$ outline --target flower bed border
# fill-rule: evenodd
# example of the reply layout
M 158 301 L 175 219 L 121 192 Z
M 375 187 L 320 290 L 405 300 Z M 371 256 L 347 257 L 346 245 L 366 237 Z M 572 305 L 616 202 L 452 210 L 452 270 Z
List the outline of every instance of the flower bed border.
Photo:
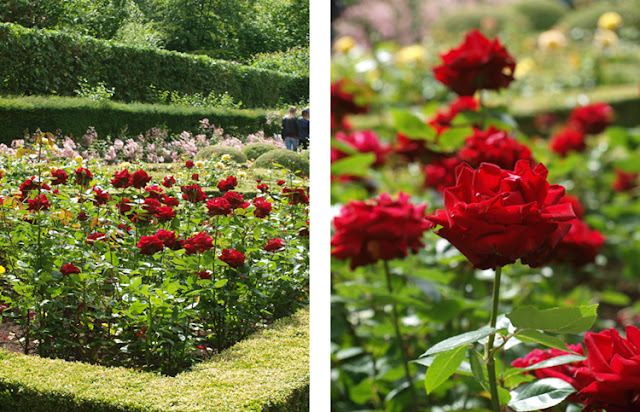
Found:
M 174 377 L 122 368 L 114 368 L 18 354 L 0 350 L 0 404 L 14 412 L 65 411 L 117 412 L 160 411 L 302 411 L 308 409 L 309 391 L 309 310 L 306 308 L 289 317 L 276 321 L 273 325 L 194 367 L 192 371 L 182 373 Z

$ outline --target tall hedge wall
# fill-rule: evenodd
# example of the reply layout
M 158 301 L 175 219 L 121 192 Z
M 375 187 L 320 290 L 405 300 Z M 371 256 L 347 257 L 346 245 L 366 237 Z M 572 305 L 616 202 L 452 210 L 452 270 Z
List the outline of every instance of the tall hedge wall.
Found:
M 22 138 L 26 131 L 33 132 L 38 128 L 45 132 L 54 132 L 59 129 L 66 135 L 81 137 L 91 125 L 95 128 L 99 136 L 120 136 L 125 128 L 129 136 L 145 132 L 153 127 L 165 127 L 172 133 L 179 133 L 185 130 L 194 132 L 202 119 L 206 118 L 217 127 L 222 127 L 226 133 L 233 135 L 247 135 L 264 129 L 266 118 L 265 112 L 259 109 L 247 110 L 222 110 L 181 106 L 156 105 L 139 103 L 127 104 L 108 101 L 104 102 L 97 102 L 89 99 L 65 97 L 32 97 L 0 98 L 0 143 L 9 144 L 12 140 Z
M 25 95 L 50 95 L 74 96 L 81 80 L 85 78 L 90 86 L 102 82 L 115 89 L 114 99 L 127 102 L 137 101 L 144 102 L 149 100 L 149 86 L 153 85 L 160 90 L 174 90 L 186 93 L 220 94 L 227 92 L 237 101 L 241 101 L 246 108 L 273 107 L 283 102 L 296 102 L 309 98 L 309 79 L 209 58 L 156 49 L 132 47 L 114 42 L 54 31 L 29 29 L 11 23 L 1 23 L 0 28 L 0 94 Z

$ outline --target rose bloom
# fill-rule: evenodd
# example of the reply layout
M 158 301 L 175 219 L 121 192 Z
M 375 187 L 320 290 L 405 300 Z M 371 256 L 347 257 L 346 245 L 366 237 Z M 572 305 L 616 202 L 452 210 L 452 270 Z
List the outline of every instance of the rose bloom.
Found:
M 140 249 L 140 253 L 144 255 L 152 255 L 158 252 L 163 250 L 164 246 L 164 242 L 156 236 L 152 235 L 153 236 L 142 236 L 136 246 Z
M 478 100 L 471 96 L 460 96 L 450 103 L 448 107 L 443 110 L 439 110 L 433 118 L 427 123 L 435 129 L 437 134 L 439 135 L 451 127 L 451 123 L 457 114 L 466 111 L 477 111 L 480 105 Z
M 331 112 L 330 123 L 332 132 L 339 129 L 346 130 L 350 130 L 351 126 L 346 119 L 347 115 L 365 113 L 369 110 L 368 106 L 357 103 L 354 95 L 350 89 L 359 88 L 358 85 L 346 79 L 341 79 L 331 84 Z
M 81 272 L 79 268 L 72 264 L 64 264 L 60 269 L 62 275 L 67 276 L 73 273 L 79 274 Z
M 640 411 L 640 330 L 633 326 L 629 325 L 625 328 L 626 338 L 622 338 L 616 330 L 610 329 L 597 333 L 587 332 L 584 339 L 587 354 L 587 358 L 583 366 L 579 367 L 575 373 L 575 378 L 578 383 L 575 387 L 579 391 L 576 396 L 585 405 L 583 411 L 632 412 Z
M 276 239 L 272 239 L 268 240 L 267 244 L 263 246 L 263 249 L 268 252 L 273 252 L 280 249 L 284 248 L 284 244 L 282 239 L 278 238 L 274 238 Z
M 244 196 L 234 191 L 226 192 L 223 196 L 224 199 L 227 200 L 233 210 L 240 208 L 245 209 L 250 205 L 244 201 Z
M 50 186 L 44 183 L 36 181 L 35 175 L 24 181 L 19 187 L 21 194 L 23 199 L 29 197 L 29 193 L 32 191 L 37 191 L 38 189 L 43 190 L 50 190 L 51 188 Z
M 612 185 L 612 189 L 617 192 L 622 192 L 629 191 L 633 189 L 638 186 L 638 178 L 640 175 L 639 173 L 631 172 L 626 172 L 617 168 L 615 171 L 616 179 Z
M 146 198 L 143 202 L 141 206 L 141 209 L 148 215 L 152 215 L 156 213 L 158 208 L 162 207 L 162 205 L 158 200 L 151 198 Z
M 191 180 L 195 181 L 199 181 L 199 174 L 192 174 L 191 179 Z
M 257 190 L 264 193 L 268 193 L 269 191 L 269 186 L 266 184 L 258 184 L 257 186 Z
M 203 252 L 212 248 L 213 248 L 213 239 L 204 232 L 201 232 L 188 238 L 185 243 L 184 247 L 186 251 L 186 254 L 195 254 L 199 252 Z
M 396 142 L 393 148 L 394 153 L 398 154 L 406 159 L 410 162 L 427 159 L 428 157 L 433 155 L 433 151 L 427 147 L 425 139 L 413 139 L 399 132 L 396 136 Z
M 90 244 L 94 244 L 96 240 L 97 241 L 105 241 L 106 239 L 106 233 L 95 232 L 87 236 L 87 243 Z
M 219 181 L 217 184 L 218 189 L 222 192 L 226 192 L 234 189 L 237 185 L 237 179 L 233 176 L 228 176 L 225 180 Z
M 93 203 L 97 206 L 106 204 L 109 200 L 109 193 L 104 191 L 100 188 L 99 188 L 95 186 L 93 188 L 93 192 L 94 196 Z
M 587 148 L 584 140 L 584 133 L 571 127 L 566 127 L 552 137 L 550 143 L 550 149 L 555 152 L 564 157 L 571 151 L 580 152 L 584 151 Z
M 577 197 L 569 194 L 565 194 L 565 195 L 560 201 L 560 203 L 570 203 L 575 214 L 577 219 L 582 219 L 585 214 L 585 208 Z
M 551 257 L 553 261 L 560 262 L 567 262 L 576 267 L 585 265 L 594 262 L 597 255 L 604 245 L 605 237 L 599 232 L 590 228 L 588 224 L 576 218 L 570 221 L 571 228 L 567 234 L 557 245 Z
M 117 207 L 120 213 L 124 215 L 132 209 L 131 203 L 132 201 L 131 200 L 127 198 L 123 198 L 121 201 L 116 203 L 116 207 Z
M 464 42 L 460 46 L 440 55 L 444 63 L 433 68 L 435 78 L 457 94 L 463 96 L 471 96 L 479 89 L 492 90 L 509 87 L 510 82 L 514 80 L 513 74 L 516 64 L 515 60 L 500 43 L 496 37 L 492 42 L 476 29 L 466 35 Z
M 605 103 L 595 103 L 585 106 L 577 107 L 572 111 L 568 120 L 569 125 L 585 134 L 598 134 L 602 132 L 613 122 L 615 115 L 613 108 L 609 105 Z
M 176 182 L 175 178 L 172 176 L 165 176 L 163 180 L 162 185 L 168 188 L 172 187 Z
M 532 169 L 529 160 L 519 160 L 512 172 L 489 163 L 483 163 L 476 171 L 464 163 L 456 168 L 456 185 L 444 190 L 444 210 L 438 209 L 435 215 L 427 216 L 428 220 L 441 227 L 436 233 L 450 242 L 478 269 L 494 269 L 514 262 L 519 259 L 524 264 L 534 267 L 544 264 L 555 247 L 571 228 L 569 221 L 576 217 L 569 203 L 559 203 L 565 191 L 561 185 L 549 185 L 547 178 L 548 171 L 541 163 Z
M 179 250 L 183 248 L 185 243 L 184 239 L 180 239 L 176 235 L 176 231 L 170 231 L 162 229 L 159 229 L 156 234 L 157 238 L 163 241 L 164 246 L 172 250 Z
M 75 176 L 76 184 L 82 186 L 88 186 L 92 179 L 93 179 L 93 175 L 91 171 L 85 168 L 78 168 L 75 172 Z
M 77 217 L 78 221 L 79 221 L 83 222 L 88 220 L 89 218 L 89 216 L 83 211 L 79 213 L 78 213 Z
M 121 171 L 116 171 L 113 178 L 110 180 L 112 184 L 115 188 L 126 188 L 130 186 L 131 184 L 131 176 L 128 171 L 129 170 L 125 169 Z
M 460 158 L 454 157 L 447 158 L 436 158 L 434 161 L 426 166 L 424 170 L 425 177 L 424 186 L 426 187 L 433 188 L 440 192 L 444 191 L 448 187 L 456 185 L 456 176 L 455 171 L 457 167 L 461 162 Z
M 201 280 L 208 280 L 212 278 L 212 274 L 210 272 L 206 270 L 201 270 L 203 271 L 198 271 L 194 273 L 199 276 Z
M 283 195 L 289 198 L 289 204 L 293 205 L 294 204 L 309 204 L 309 198 L 305 192 L 305 190 L 301 188 L 291 188 L 285 187 L 282 191 Z
M 171 207 L 167 206 L 160 206 L 155 209 L 154 217 L 156 217 L 158 221 L 159 222 L 164 223 L 162 222 L 167 222 L 172 220 L 175 218 L 176 214 L 175 210 Z
M 235 268 L 242 266 L 245 262 L 246 257 L 243 253 L 238 251 L 234 249 L 223 249 L 219 257 L 223 262 L 227 263 L 230 267 Z
M 532 155 L 530 149 L 526 146 L 518 142 L 512 137 L 508 135 L 506 131 L 500 130 L 491 125 L 488 129 L 482 131 L 474 128 L 472 136 L 467 138 L 458 155 L 461 160 L 467 162 L 473 167 L 477 167 L 483 162 L 492 163 L 499 166 L 504 169 L 512 170 L 518 160 L 524 159 L 532 161 Z
M 44 210 L 48 210 L 51 206 L 48 199 L 45 194 L 41 194 L 32 199 L 28 199 L 27 201 L 28 205 L 27 209 L 33 211 Z
M 227 215 L 231 214 L 233 210 L 229 202 L 224 198 L 220 197 L 216 197 L 208 200 L 206 204 L 206 208 L 208 209 L 208 213 L 210 216 L 223 215 Z
M 145 171 L 141 169 L 132 174 L 131 177 L 131 185 L 138 189 L 143 188 L 151 181 L 152 177 L 148 175 L 146 171 Z
M 194 167 L 195 166 L 193 161 L 189 160 L 190 161 L 186 161 L 185 166 L 188 169 L 190 169 Z
M 390 153 L 391 149 L 390 145 L 381 143 L 377 135 L 372 130 L 367 130 L 349 133 L 339 132 L 335 135 L 335 139 L 340 142 L 344 143 L 357 151 L 361 153 L 373 153 L 376 159 L 372 167 L 377 167 L 382 166 L 385 162 L 388 154 Z M 331 163 L 349 156 L 349 154 L 335 147 L 331 147 Z
M 191 185 L 181 186 L 181 192 L 183 193 L 182 198 L 192 203 L 196 203 L 204 201 L 206 198 L 206 194 L 202 190 L 200 186 L 196 184 Z
M 416 206 L 409 202 L 409 195 L 400 192 L 397 200 L 393 200 L 389 194 L 383 193 L 378 198 L 366 201 L 351 201 L 341 209 L 340 215 L 334 219 L 335 233 L 331 240 L 332 256 L 338 259 L 345 260 L 350 259 L 350 269 L 374 263 L 380 260 L 389 260 L 406 257 L 410 249 L 414 254 L 424 245 L 422 241 L 423 232 L 431 228 L 431 224 L 425 218 L 426 205 Z
M 147 192 L 149 198 L 153 198 L 160 201 L 163 201 L 164 196 L 162 188 L 156 185 L 153 185 L 153 186 L 145 188 L 145 192 Z
M 61 169 L 55 169 L 57 170 L 52 170 L 51 173 L 52 178 L 51 185 L 59 185 L 66 184 L 68 180 L 68 175 L 65 170 Z
M 284 180 L 280 180 L 275 183 L 279 186 L 281 186 L 285 184 L 287 182 Z
M 252 203 L 256 208 L 254 211 L 254 215 L 259 218 L 263 218 L 267 217 L 270 213 L 272 209 L 272 204 L 265 199 L 261 197 L 256 197 L 258 198 L 254 198 Z

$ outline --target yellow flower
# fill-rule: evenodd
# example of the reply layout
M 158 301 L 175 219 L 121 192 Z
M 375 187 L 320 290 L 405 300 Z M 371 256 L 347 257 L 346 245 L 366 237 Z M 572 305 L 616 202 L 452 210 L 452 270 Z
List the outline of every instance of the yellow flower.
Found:
M 218 169 L 224 169 L 225 167 L 224 163 L 218 162 L 215 164 L 215 168 Z
M 0 168 L 0 175 L 5 175 L 7 173 L 6 169 L 2 168 Z
M 600 29 L 595 32 L 594 38 L 594 44 L 599 47 L 605 48 L 610 47 L 615 47 L 618 42 L 618 36 L 613 30 Z
M 240 172 L 237 172 L 237 176 L 239 177 L 246 178 L 247 176 L 246 172 L 242 171 L 238 171 Z
M 556 29 L 553 29 L 540 33 L 538 40 L 538 46 L 543 50 L 557 50 L 566 46 L 567 45 L 567 41 L 566 37 L 563 32 Z
M 6 271 L 4 267 L 2 266 L 0 266 L 0 274 L 4 274 Z
M 232 157 L 229 154 L 225 154 L 221 156 L 221 160 L 223 161 L 227 161 Z
M 199 160 L 195 162 L 195 166 L 198 168 L 203 168 L 204 166 L 204 162 L 201 160 Z
M 427 57 L 425 48 L 422 45 L 416 44 L 410 46 L 404 47 L 396 52 L 395 57 L 396 62 L 400 65 L 404 65 L 426 63 Z
M 623 23 L 622 18 L 617 12 L 607 12 L 602 14 L 598 20 L 597 24 L 599 29 L 610 30 L 614 30 L 620 27 Z
M 351 37 L 347 36 L 344 36 L 335 41 L 334 45 L 333 46 L 335 52 L 340 53 L 347 53 L 356 45 L 356 41 Z
M 79 164 L 81 164 L 83 160 L 82 156 L 79 155 L 75 157 L 74 160 Z
M 130 163 L 128 162 L 122 162 L 119 166 L 119 168 L 124 170 L 125 169 L 129 167 L 130 165 Z
M 535 67 L 535 61 L 530 57 L 524 57 L 518 61 L 514 73 L 514 77 L 518 79 L 523 77 L 532 71 Z

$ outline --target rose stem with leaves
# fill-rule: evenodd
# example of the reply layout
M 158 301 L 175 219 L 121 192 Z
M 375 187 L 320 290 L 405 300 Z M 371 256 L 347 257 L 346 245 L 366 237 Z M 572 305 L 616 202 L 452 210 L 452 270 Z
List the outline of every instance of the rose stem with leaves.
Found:
M 392 311 L 394 327 L 396 335 L 396 338 L 399 343 L 403 359 L 403 366 L 414 406 L 418 408 L 418 400 L 417 393 L 413 384 L 413 380 L 409 368 L 409 359 L 400 330 L 397 309 L 395 302 L 392 305 Z M 391 281 L 391 275 L 387 259 L 384 262 L 384 268 L 386 277 L 387 289 L 390 295 L 394 294 Z
M 495 339 L 495 332 L 488 336 L 488 340 L 485 349 L 485 361 L 487 366 L 490 389 L 491 399 L 494 412 L 500 412 L 500 406 L 495 367 L 495 354 L 493 346 Z M 499 293 L 501 277 L 502 267 L 498 266 L 495 270 L 495 276 L 492 297 L 492 302 L 490 318 L 490 327 L 495 328 L 497 321 L 497 316 L 499 300 Z

